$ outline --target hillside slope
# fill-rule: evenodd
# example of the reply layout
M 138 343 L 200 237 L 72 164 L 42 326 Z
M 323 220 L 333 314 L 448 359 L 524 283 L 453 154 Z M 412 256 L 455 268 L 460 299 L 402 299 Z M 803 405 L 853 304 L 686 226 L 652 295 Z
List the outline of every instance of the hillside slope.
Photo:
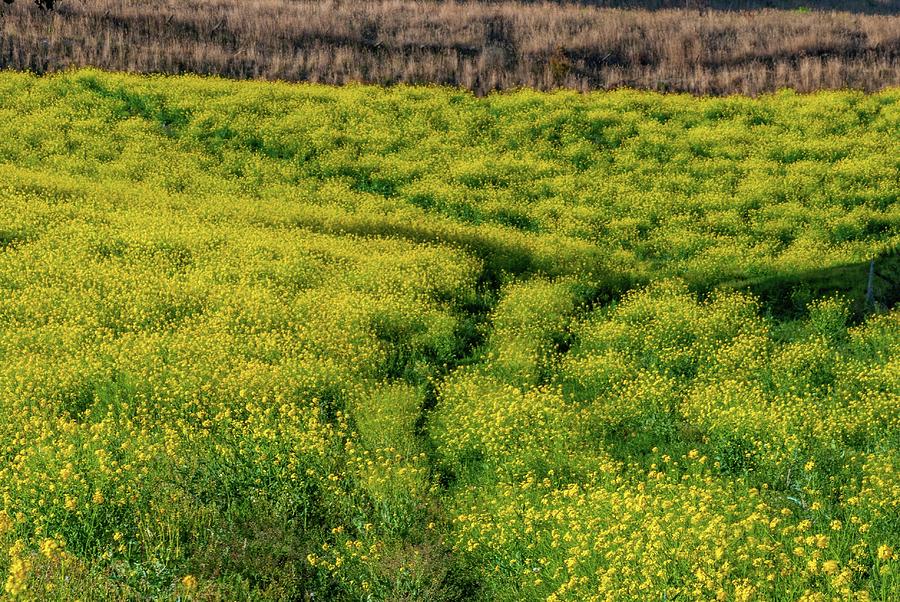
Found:
M 900 219 L 900 90 L 703 99 L 627 91 L 588 94 L 523 91 L 483 98 L 452 88 L 291 85 L 191 77 L 139 77 L 84 70 L 44 77 L 8 72 L 0 75 L 0 487 L 0 569 L 12 599 L 385 600 L 823 599 L 894 600 L 900 593 L 897 541 L 900 537 L 900 319 L 888 280 L 878 283 L 873 304 L 863 298 L 872 257 L 882 277 L 895 275 Z

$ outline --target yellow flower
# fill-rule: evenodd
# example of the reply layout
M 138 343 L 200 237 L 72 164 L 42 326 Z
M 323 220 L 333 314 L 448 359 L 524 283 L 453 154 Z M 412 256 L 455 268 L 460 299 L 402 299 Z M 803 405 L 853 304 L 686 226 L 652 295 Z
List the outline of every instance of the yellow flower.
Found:
M 15 556 L 9 566 L 9 574 L 5 583 L 5 590 L 10 596 L 14 598 L 22 594 L 28 588 L 28 580 L 31 567 L 31 561 L 27 559 L 23 559 Z
M 738 602 L 749 602 L 752 598 L 755 592 L 755 588 L 748 584 L 736 586 L 734 593 L 734 599 Z
M 0 536 L 4 535 L 7 532 L 11 529 L 13 524 L 12 520 L 6 512 L 0 512 Z
M 182 578 L 181 582 L 185 589 L 192 590 L 196 589 L 197 585 L 197 580 L 194 576 L 189 574 Z
M 59 547 L 58 543 L 52 539 L 46 539 L 41 542 L 40 547 L 41 552 L 47 559 L 52 559 Z
M 879 560 L 883 561 L 887 561 L 892 559 L 894 555 L 892 548 L 886 544 L 881 544 L 877 550 L 877 556 Z
M 838 569 L 838 565 L 837 561 L 833 560 L 829 560 L 822 563 L 822 571 L 826 574 L 832 574 L 836 573 Z

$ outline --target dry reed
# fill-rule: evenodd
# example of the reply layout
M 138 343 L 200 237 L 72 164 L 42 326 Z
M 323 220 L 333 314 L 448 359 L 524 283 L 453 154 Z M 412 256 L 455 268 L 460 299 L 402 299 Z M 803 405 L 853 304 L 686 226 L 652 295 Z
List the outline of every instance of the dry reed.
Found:
M 407 0 L 342 1 L 242 0 L 65 0 L 56 12 L 48 13 L 23 0 L 5 8 L 0 23 L 0 67 L 44 72 L 86 65 L 131 72 L 199 73 L 225 76 L 338 83 L 360 81 L 387 84 L 400 82 L 452 84 L 482 92 L 516 87 L 593 89 L 623 86 L 704 94 L 756 94 L 790 86 L 799 91 L 840 88 L 871 90 L 900 85 L 900 14 L 773 10 L 731 11 L 700 9 L 625 10 L 573 4 L 502 2 L 419 2 Z M 861 0 L 875 12 L 888 12 L 899 0 Z M 668 0 L 641 0 L 649 6 Z M 717 2 L 740 7 L 739 0 Z

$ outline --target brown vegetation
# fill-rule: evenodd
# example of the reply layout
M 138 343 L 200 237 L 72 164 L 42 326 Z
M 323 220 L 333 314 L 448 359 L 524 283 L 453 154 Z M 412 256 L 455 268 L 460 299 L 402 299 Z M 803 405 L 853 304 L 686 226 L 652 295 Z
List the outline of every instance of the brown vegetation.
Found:
M 837 11 L 873 14 L 897 14 L 900 10 L 897 0 L 573 0 L 575 3 L 597 7 L 653 10 L 686 8 L 691 9 L 707 9 L 725 11 L 739 11 L 767 9 Z M 567 0 L 555 0 L 561 4 Z
M 686 1 L 699 9 L 627 10 L 568 4 L 501 2 L 419 2 L 407 0 L 341 1 L 243 0 L 66 0 L 52 14 L 23 1 L 5 8 L 0 23 L 0 63 L 2 67 L 42 72 L 86 65 L 135 72 L 193 72 L 241 78 L 260 78 L 338 83 L 360 81 L 380 83 L 425 82 L 459 85 L 479 92 L 524 86 L 546 89 L 563 86 L 580 90 L 626 86 L 707 94 L 740 93 L 755 94 L 789 86 L 799 91 L 848 87 L 869 90 L 900 85 L 900 15 L 770 10 L 744 11 L 706 10 L 694 0 Z M 844 5 L 885 13 L 896 0 L 861 0 Z M 747 5 L 747 0 L 701 0 L 704 4 L 722 7 Z M 643 5 L 685 4 L 685 0 L 642 0 Z

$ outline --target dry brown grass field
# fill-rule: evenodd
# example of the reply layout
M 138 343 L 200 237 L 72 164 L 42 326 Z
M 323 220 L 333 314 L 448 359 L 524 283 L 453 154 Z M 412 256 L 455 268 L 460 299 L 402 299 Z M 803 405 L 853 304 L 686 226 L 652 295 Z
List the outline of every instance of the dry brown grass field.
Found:
M 235 77 L 339 83 L 358 81 L 385 84 L 403 82 L 459 85 L 480 92 L 518 87 L 592 89 L 628 87 L 707 94 L 756 94 L 786 87 L 801 91 L 838 88 L 873 90 L 900 84 L 900 2 L 896 0 L 863 0 L 844 2 L 811 2 L 798 11 L 758 7 L 763 6 L 798 7 L 800 2 L 731 0 L 641 0 L 634 3 L 602 1 L 584 4 L 497 2 L 430 2 L 399 0 L 361 2 L 270 0 L 153 0 L 63 0 L 53 13 L 22 0 L 4 8 L 0 24 L 0 67 L 45 72 L 87 65 L 130 72 L 201 73 Z M 635 9 L 607 8 L 608 4 L 648 7 Z M 823 10 L 840 7 L 844 12 Z

